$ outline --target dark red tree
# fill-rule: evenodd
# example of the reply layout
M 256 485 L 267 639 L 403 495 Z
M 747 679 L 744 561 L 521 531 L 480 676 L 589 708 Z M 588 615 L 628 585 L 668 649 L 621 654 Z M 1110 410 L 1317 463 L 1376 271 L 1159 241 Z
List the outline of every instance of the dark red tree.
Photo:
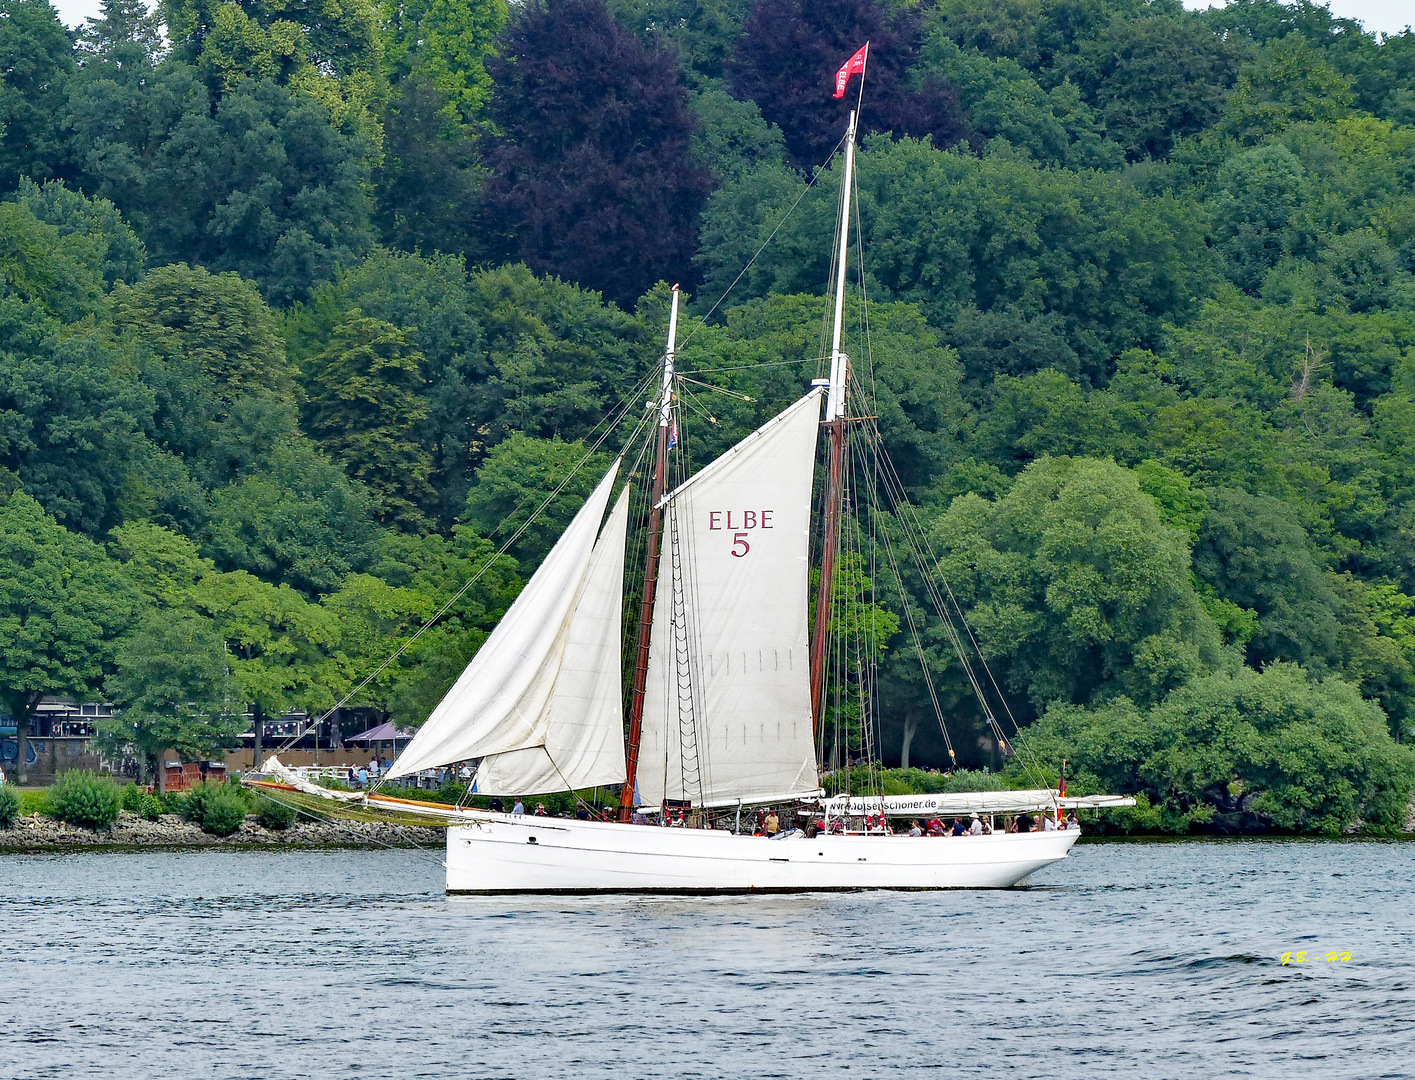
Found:
M 841 101 L 832 98 L 834 73 L 866 40 L 870 42 L 868 82 L 860 125 L 861 132 L 886 131 L 918 137 L 931 136 L 938 147 L 951 146 L 970 134 L 955 88 L 932 75 L 917 85 L 910 71 L 918 58 L 921 36 L 919 17 L 914 7 L 894 11 L 877 0 L 760 0 L 744 23 L 742 36 L 728 64 L 730 85 L 737 98 L 755 100 L 765 118 L 781 127 L 792 162 L 801 169 L 822 163 L 844 132 L 849 114 L 857 99 L 858 75 Z
M 628 307 L 658 280 L 687 281 L 697 241 L 697 217 L 710 188 L 709 177 L 690 158 L 690 139 L 696 123 L 672 53 L 657 47 L 645 48 L 636 36 L 616 23 L 603 0 L 529 0 L 508 28 L 497 55 L 486 63 L 495 85 L 488 109 L 496 133 L 486 159 L 491 170 L 485 193 L 485 226 L 508 258 L 522 260 L 539 272 L 554 273 Z

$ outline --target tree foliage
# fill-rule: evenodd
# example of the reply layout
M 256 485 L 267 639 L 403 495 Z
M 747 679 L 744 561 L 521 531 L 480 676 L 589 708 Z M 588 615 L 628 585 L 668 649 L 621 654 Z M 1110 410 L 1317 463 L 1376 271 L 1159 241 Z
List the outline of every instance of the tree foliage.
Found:
M 762 0 L 743 22 L 741 34 L 727 67 L 730 84 L 736 96 L 757 102 L 767 120 L 781 128 L 793 166 L 807 170 L 823 164 L 844 133 L 849 113 L 855 110 L 856 94 L 834 99 L 834 74 L 867 40 L 871 46 L 866 76 L 870 83 L 869 106 L 861 115 L 861 130 L 931 139 L 938 148 L 950 147 L 969 134 L 955 88 L 934 73 L 925 74 L 917 86 L 908 74 L 918 59 L 922 32 L 916 8 L 892 7 L 877 0 L 826 0 L 781 2 Z
M 1260 673 L 1247 668 L 1203 676 L 1146 711 L 1124 698 L 1097 708 L 1058 704 L 1028 733 L 1026 753 L 1049 762 L 1065 755 L 1074 768 L 1075 790 L 1120 791 L 1145 796 L 1130 819 L 1133 826 L 1174 831 L 1266 828 L 1337 835 L 1358 823 L 1380 832 L 1401 829 L 1415 782 L 1415 753 L 1391 741 L 1381 710 L 1340 679 L 1315 680 L 1297 665 L 1277 664 Z
M 0 0 L 0 535 L 0 708 L 22 717 L 40 693 L 115 693 L 126 707 L 112 739 L 203 754 L 231 737 L 231 716 L 323 707 L 378 669 L 355 703 L 416 724 L 452 684 L 621 443 L 598 443 L 608 413 L 638 419 L 666 334 L 671 282 L 693 286 L 679 324 L 679 457 L 687 470 L 719 454 L 798 397 L 829 351 L 827 288 L 841 166 L 820 172 L 857 98 L 831 99 L 831 74 L 870 40 L 844 337 L 859 394 L 1015 716 L 1030 729 L 1042 771 L 1084 760 L 1087 780 L 1143 794 L 1133 827 L 1330 830 L 1397 822 L 1406 759 L 1394 744 L 1415 728 L 1415 34 L 1380 37 L 1314 4 L 1245 0 L 1200 13 L 1166 0 L 963 0 L 754 3 L 749 0 L 303 1 L 113 0 L 72 33 L 44 0 Z M 961 767 L 1005 765 L 918 566 L 885 573 L 905 525 L 882 512 L 860 520 L 847 621 L 879 637 L 879 745 L 916 763 L 953 763 L 933 715 L 937 697 Z M 597 451 L 500 561 L 493 553 L 596 444 Z M 484 576 L 435 626 L 426 624 L 476 572 Z M 417 643 L 384 668 L 391 644 L 421 629 Z
M 695 123 L 686 90 L 677 81 L 672 54 L 659 47 L 644 48 L 636 37 L 615 23 L 603 0 L 546 0 L 525 5 L 507 30 L 498 56 L 489 66 L 495 85 L 488 112 L 498 133 L 487 154 L 490 171 L 485 194 L 486 211 L 508 257 L 598 291 L 627 307 L 659 278 L 678 280 L 688 267 L 696 242 L 696 216 L 707 190 L 707 176 L 692 159 L 691 144 Z
M 155 769 L 164 750 L 174 750 L 185 760 L 207 759 L 222 749 L 239 745 L 238 735 L 245 725 L 242 704 L 231 699 L 231 688 L 226 680 L 227 659 L 223 642 L 212 621 L 187 610 L 152 608 L 116 651 L 114 672 L 105 682 L 105 693 L 120 710 L 117 716 L 100 720 L 96 728 L 102 741 L 119 754 L 131 748 Z

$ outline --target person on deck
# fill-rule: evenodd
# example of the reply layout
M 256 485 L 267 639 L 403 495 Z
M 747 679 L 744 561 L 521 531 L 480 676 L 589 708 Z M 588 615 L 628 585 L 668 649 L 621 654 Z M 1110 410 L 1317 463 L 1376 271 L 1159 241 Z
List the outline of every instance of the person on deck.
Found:
M 983 835 L 983 826 L 979 817 L 976 813 L 971 816 L 968 830 L 971 835 Z
M 537 803 L 533 816 L 545 817 L 548 816 L 547 809 L 544 803 Z
M 965 835 L 968 830 L 961 818 L 954 818 L 952 826 L 951 833 L 954 837 Z
M 525 813 L 524 805 L 520 797 L 517 797 L 513 805 L 512 814 L 523 816 Z
M 1042 831 L 1057 831 L 1057 824 L 1055 818 L 1050 814 L 1042 814 Z
M 582 803 L 577 806 L 575 814 L 576 819 L 582 821 L 588 821 L 590 818 L 590 813 L 588 808 Z
M 912 837 L 921 837 L 925 835 L 922 820 L 916 819 L 913 823 L 909 831 L 908 835 Z
M 931 837 L 941 837 L 946 835 L 947 831 L 943 823 L 939 817 L 936 816 L 928 820 L 926 829 L 927 835 Z
M 771 809 L 767 814 L 764 820 L 763 826 L 765 835 L 769 838 L 776 836 L 780 831 L 780 819 L 775 809 Z
M 491 798 L 489 805 L 489 809 L 491 812 L 502 813 L 504 812 L 504 804 L 501 798 L 499 796 Z
M 1020 833 L 1028 833 L 1032 831 L 1033 822 L 1030 816 L 1026 814 L 1022 814 L 1017 817 L 1016 831 Z

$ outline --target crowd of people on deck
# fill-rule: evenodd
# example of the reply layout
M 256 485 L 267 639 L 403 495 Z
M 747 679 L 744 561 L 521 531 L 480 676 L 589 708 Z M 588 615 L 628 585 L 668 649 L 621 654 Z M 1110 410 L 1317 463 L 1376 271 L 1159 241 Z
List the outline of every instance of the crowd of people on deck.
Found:
M 789 809 L 759 808 L 745 821 L 731 823 L 730 831 L 746 832 L 749 827 L 752 835 L 775 839 L 798 828 L 809 838 L 823 833 L 837 835 L 865 833 L 869 835 L 906 835 L 912 837 L 949 837 L 991 835 L 995 832 L 1021 833 L 1080 829 L 1080 825 L 1074 809 L 1065 818 L 1059 813 L 1020 814 L 1003 816 L 971 814 L 967 817 L 920 817 L 908 822 L 893 821 L 882 811 L 874 811 L 859 819 L 805 815 L 806 821 L 795 827 L 792 820 L 800 814 Z M 630 822 L 643 825 L 654 823 L 679 827 L 687 826 L 687 815 L 674 807 L 666 808 L 658 822 L 652 822 L 642 807 L 636 807 Z M 616 821 L 618 816 L 612 808 L 594 808 L 580 801 L 573 815 L 580 821 Z M 501 797 L 491 797 L 487 810 L 521 817 L 528 814 L 525 802 L 518 796 L 509 808 Z M 561 816 L 547 810 L 546 803 L 540 802 L 528 813 L 531 817 Z M 729 828 L 728 822 L 719 822 L 716 827 Z
M 938 816 L 915 818 L 907 824 L 891 822 L 883 810 L 864 815 L 862 831 L 869 835 L 907 835 L 913 837 L 948 837 L 989 835 L 995 832 L 1024 833 L 1035 831 L 1063 831 L 1081 828 L 1074 809 L 1065 819 L 1059 814 L 1039 813 L 1035 818 L 1029 814 L 1007 815 L 999 822 L 994 815 L 981 816 L 974 812 L 967 818 L 959 816 L 948 819 Z M 823 818 L 812 821 L 806 828 L 806 836 L 814 836 L 822 832 L 838 835 L 862 830 L 848 827 L 845 819 L 837 817 L 829 819 Z M 761 830 L 760 835 L 772 836 L 773 832 Z

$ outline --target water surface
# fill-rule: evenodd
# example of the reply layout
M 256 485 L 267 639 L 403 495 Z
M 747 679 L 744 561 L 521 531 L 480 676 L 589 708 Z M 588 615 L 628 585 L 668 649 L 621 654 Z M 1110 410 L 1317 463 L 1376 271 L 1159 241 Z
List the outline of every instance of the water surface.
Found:
M 1390 843 L 1204 842 L 1082 845 L 1028 891 L 578 900 L 445 897 L 438 854 L 420 851 L 83 853 L 0 856 L 1 1074 L 17 1077 L 395 1078 L 941 1076 L 1034 1077 L 1415 1077 L 1415 845 Z M 1300 951 L 1306 963 L 1282 965 L 1281 954 Z

